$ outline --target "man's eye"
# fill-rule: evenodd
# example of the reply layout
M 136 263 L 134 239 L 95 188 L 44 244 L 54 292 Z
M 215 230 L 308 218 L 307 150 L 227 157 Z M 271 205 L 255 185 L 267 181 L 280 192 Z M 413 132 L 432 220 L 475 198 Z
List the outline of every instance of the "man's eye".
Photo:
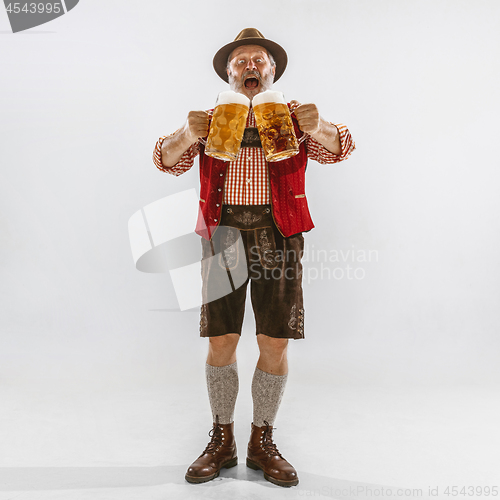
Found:
M 242 59 L 241 58 L 238 62 L 238 64 L 243 64 L 245 61 Z
M 255 60 L 259 63 L 263 62 L 263 60 L 259 58 L 260 59 Z

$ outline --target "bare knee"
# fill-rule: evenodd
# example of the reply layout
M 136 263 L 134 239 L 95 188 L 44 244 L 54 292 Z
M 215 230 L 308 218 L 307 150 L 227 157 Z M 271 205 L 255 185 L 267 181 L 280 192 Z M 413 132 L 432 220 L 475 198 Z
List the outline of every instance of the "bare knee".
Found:
M 275 338 L 267 336 L 263 334 L 257 334 L 257 340 L 260 352 L 260 354 L 267 357 L 278 358 L 278 359 L 286 356 L 287 349 L 288 345 L 288 338 Z
M 240 336 L 237 334 L 227 334 L 209 338 L 209 350 L 207 359 L 207 363 L 213 366 L 223 366 L 234 363 L 236 360 L 236 349 Z

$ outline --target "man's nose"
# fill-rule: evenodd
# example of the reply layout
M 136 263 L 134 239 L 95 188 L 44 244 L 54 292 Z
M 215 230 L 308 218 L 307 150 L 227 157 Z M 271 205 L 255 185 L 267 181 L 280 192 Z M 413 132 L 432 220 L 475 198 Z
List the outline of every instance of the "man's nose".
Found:
M 257 69 L 257 65 L 251 60 L 249 60 L 247 64 L 247 70 L 255 70 Z

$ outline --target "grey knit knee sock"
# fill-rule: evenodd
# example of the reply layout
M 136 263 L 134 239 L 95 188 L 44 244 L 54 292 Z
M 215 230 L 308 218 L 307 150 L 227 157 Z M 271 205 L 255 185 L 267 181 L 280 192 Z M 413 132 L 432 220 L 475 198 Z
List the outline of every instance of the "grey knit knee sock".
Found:
M 206 362 L 206 378 L 209 397 L 213 418 L 213 422 L 216 422 L 216 415 L 219 415 L 219 423 L 224 424 L 228 424 L 233 421 L 236 398 L 238 393 L 239 383 L 237 368 L 237 361 L 232 364 L 218 367 L 210 365 Z
M 253 413 L 253 425 L 260 427 L 264 426 L 264 419 L 273 427 L 275 418 L 283 396 L 288 374 L 282 375 L 276 375 L 265 372 L 256 367 L 253 378 L 252 383 Z

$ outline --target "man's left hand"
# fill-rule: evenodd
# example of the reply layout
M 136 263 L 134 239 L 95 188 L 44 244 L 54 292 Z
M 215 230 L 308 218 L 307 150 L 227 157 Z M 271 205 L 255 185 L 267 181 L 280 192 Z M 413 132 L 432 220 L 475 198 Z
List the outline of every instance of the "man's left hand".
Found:
M 290 103 L 292 109 L 297 119 L 299 127 L 303 132 L 312 135 L 316 134 L 320 129 L 321 124 L 319 112 L 317 107 L 314 103 L 300 104 L 297 100 L 292 100 Z
M 293 111 L 297 119 L 299 127 L 303 132 L 308 134 L 315 140 L 325 147 L 329 151 L 337 155 L 342 155 L 342 150 L 339 131 L 335 125 L 326 121 L 320 117 L 318 109 L 316 105 L 311 103 L 305 104 L 301 104 L 295 100 L 290 101 L 291 111 Z

